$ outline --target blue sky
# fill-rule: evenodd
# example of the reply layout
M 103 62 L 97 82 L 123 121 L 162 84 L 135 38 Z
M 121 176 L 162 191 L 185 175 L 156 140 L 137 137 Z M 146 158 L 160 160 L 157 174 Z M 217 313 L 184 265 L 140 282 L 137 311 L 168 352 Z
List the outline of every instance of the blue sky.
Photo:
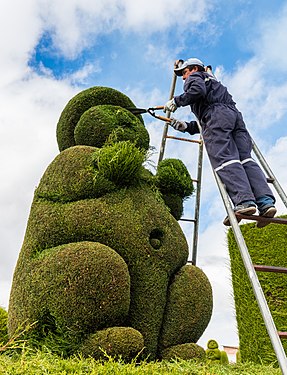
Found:
M 0 158 L 1 162 L 0 225 L 1 244 L 0 251 L 0 305 L 7 307 L 13 271 L 22 244 L 34 190 L 48 165 L 58 153 L 55 131 L 60 114 L 67 102 L 79 91 L 92 86 L 109 86 L 124 92 L 140 107 L 146 107 L 163 104 L 168 100 L 174 61 L 179 58 L 199 57 L 206 65 L 211 64 L 217 77 L 228 87 L 244 116 L 247 125 L 256 142 L 260 147 L 283 187 L 287 186 L 286 158 L 287 136 L 286 124 L 287 116 L 287 6 L 285 1 L 217 0 L 211 2 L 206 0 L 152 0 L 39 0 L 15 1 L 2 0 L 0 7 L 1 49 L 0 72 L 0 97 L 1 101 L 0 122 Z M 202 203 L 200 227 L 198 264 L 205 272 L 212 283 L 214 294 L 214 311 L 212 320 L 200 342 L 204 346 L 209 338 L 214 338 L 222 345 L 238 345 L 235 321 L 226 242 L 226 230 L 222 223 L 225 213 L 207 159 L 205 155 L 203 178 Z M 194 177 L 196 169 L 197 155 L 196 146 L 179 145 L 168 141 L 165 157 L 178 157 L 185 162 Z M 151 144 L 157 149 L 153 159 L 156 164 L 163 127 L 162 123 L 145 114 L 144 119 L 151 138 Z M 173 116 L 182 119 L 192 119 L 188 109 L 179 109 Z M 194 198 L 190 198 L 185 209 L 185 216 L 191 216 Z M 192 230 L 186 223 L 183 228 L 190 241 Z M 181 93 L 182 81 L 178 79 L 175 93 Z M 278 201 L 278 213 L 285 213 L 285 207 Z M 171 129 L 170 134 L 179 135 Z

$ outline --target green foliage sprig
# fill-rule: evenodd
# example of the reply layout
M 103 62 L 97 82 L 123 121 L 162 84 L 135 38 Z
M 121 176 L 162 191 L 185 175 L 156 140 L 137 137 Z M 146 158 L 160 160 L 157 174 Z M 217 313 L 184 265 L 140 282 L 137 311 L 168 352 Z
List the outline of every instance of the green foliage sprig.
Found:
M 94 155 L 94 160 L 96 168 L 95 174 L 95 178 L 102 176 L 117 185 L 122 186 L 129 186 L 139 181 L 143 167 L 142 165 L 146 159 L 146 150 L 138 149 L 131 141 L 124 141 L 108 145 L 96 151 Z

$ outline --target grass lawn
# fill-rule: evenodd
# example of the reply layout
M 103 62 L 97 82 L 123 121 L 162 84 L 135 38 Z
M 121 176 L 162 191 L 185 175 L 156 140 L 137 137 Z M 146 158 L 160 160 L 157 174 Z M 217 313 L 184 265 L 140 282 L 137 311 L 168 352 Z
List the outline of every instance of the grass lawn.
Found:
M 207 363 L 203 363 L 199 364 L 191 361 L 155 362 L 146 362 L 126 364 L 120 361 L 115 361 L 110 358 L 105 362 L 96 361 L 91 358 L 86 359 L 76 356 L 68 359 L 64 359 L 49 353 L 24 349 L 21 354 L 17 354 L 10 355 L 5 352 L 0 355 L 0 375 L 17 375 L 23 374 L 28 375 L 35 374 L 39 375 L 50 374 L 64 375 L 69 374 L 91 374 L 89 375 L 108 374 L 122 375 L 129 374 L 150 374 L 154 375 L 161 374 L 218 375 L 232 374 L 257 375 L 280 375 L 281 371 L 272 367 L 256 365 L 252 363 L 223 365 Z

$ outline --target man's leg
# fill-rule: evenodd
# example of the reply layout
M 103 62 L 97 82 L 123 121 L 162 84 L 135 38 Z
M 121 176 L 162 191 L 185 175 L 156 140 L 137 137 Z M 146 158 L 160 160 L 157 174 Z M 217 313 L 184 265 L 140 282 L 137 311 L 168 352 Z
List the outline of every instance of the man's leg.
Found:
M 238 113 L 238 117 L 235 128 L 234 133 L 234 140 L 236 144 L 241 162 L 244 169 L 248 178 L 249 182 L 257 203 L 259 211 L 262 212 L 270 205 L 275 204 L 275 198 L 269 186 L 268 185 L 266 177 L 262 170 L 255 160 L 251 157 L 252 143 L 251 138 L 245 126 L 241 113 Z
M 211 111 L 208 117 L 209 119 L 202 127 L 205 146 L 210 159 L 211 165 L 218 174 L 225 186 L 234 206 L 246 201 L 255 201 L 255 197 L 252 191 L 245 169 L 241 163 L 239 153 L 233 136 L 233 132 L 236 125 L 237 115 L 237 111 L 232 110 L 225 106 L 215 106 Z

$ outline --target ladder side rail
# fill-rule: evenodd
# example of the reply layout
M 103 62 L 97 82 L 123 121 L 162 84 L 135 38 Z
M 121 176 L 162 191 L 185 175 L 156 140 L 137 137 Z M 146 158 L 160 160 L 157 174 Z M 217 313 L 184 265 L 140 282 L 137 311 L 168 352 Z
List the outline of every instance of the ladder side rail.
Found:
M 168 123 L 165 123 L 165 125 L 163 131 L 162 138 L 159 155 L 158 164 L 163 158 L 165 149 L 167 133 L 168 133 Z M 172 99 L 174 96 L 175 88 L 176 86 L 177 76 L 174 72 L 173 75 L 170 90 L 169 99 Z M 170 111 L 167 111 L 166 117 L 169 118 L 170 118 Z M 177 66 L 176 63 L 175 65 Z
M 261 165 L 265 172 L 266 172 L 267 176 L 273 180 L 272 185 L 273 183 L 274 187 L 285 206 L 287 209 L 287 197 L 284 191 L 270 167 L 256 144 L 252 138 L 252 147 L 253 151 Z
M 268 333 L 276 355 L 283 375 L 287 375 L 287 358 L 275 325 L 269 308 L 264 294 L 255 270 L 253 266 L 251 258 L 243 236 L 227 194 L 226 190 L 217 173 L 214 171 L 215 178 L 226 209 L 230 219 L 230 221 L 238 247 L 250 281 Z
M 203 141 L 201 137 L 201 142 L 199 145 L 198 159 L 197 178 L 197 182 L 196 197 L 194 213 L 194 227 L 193 236 L 192 257 L 192 264 L 196 266 L 197 252 L 198 244 L 199 222 L 200 207 L 201 189 L 202 180 L 203 158 Z

